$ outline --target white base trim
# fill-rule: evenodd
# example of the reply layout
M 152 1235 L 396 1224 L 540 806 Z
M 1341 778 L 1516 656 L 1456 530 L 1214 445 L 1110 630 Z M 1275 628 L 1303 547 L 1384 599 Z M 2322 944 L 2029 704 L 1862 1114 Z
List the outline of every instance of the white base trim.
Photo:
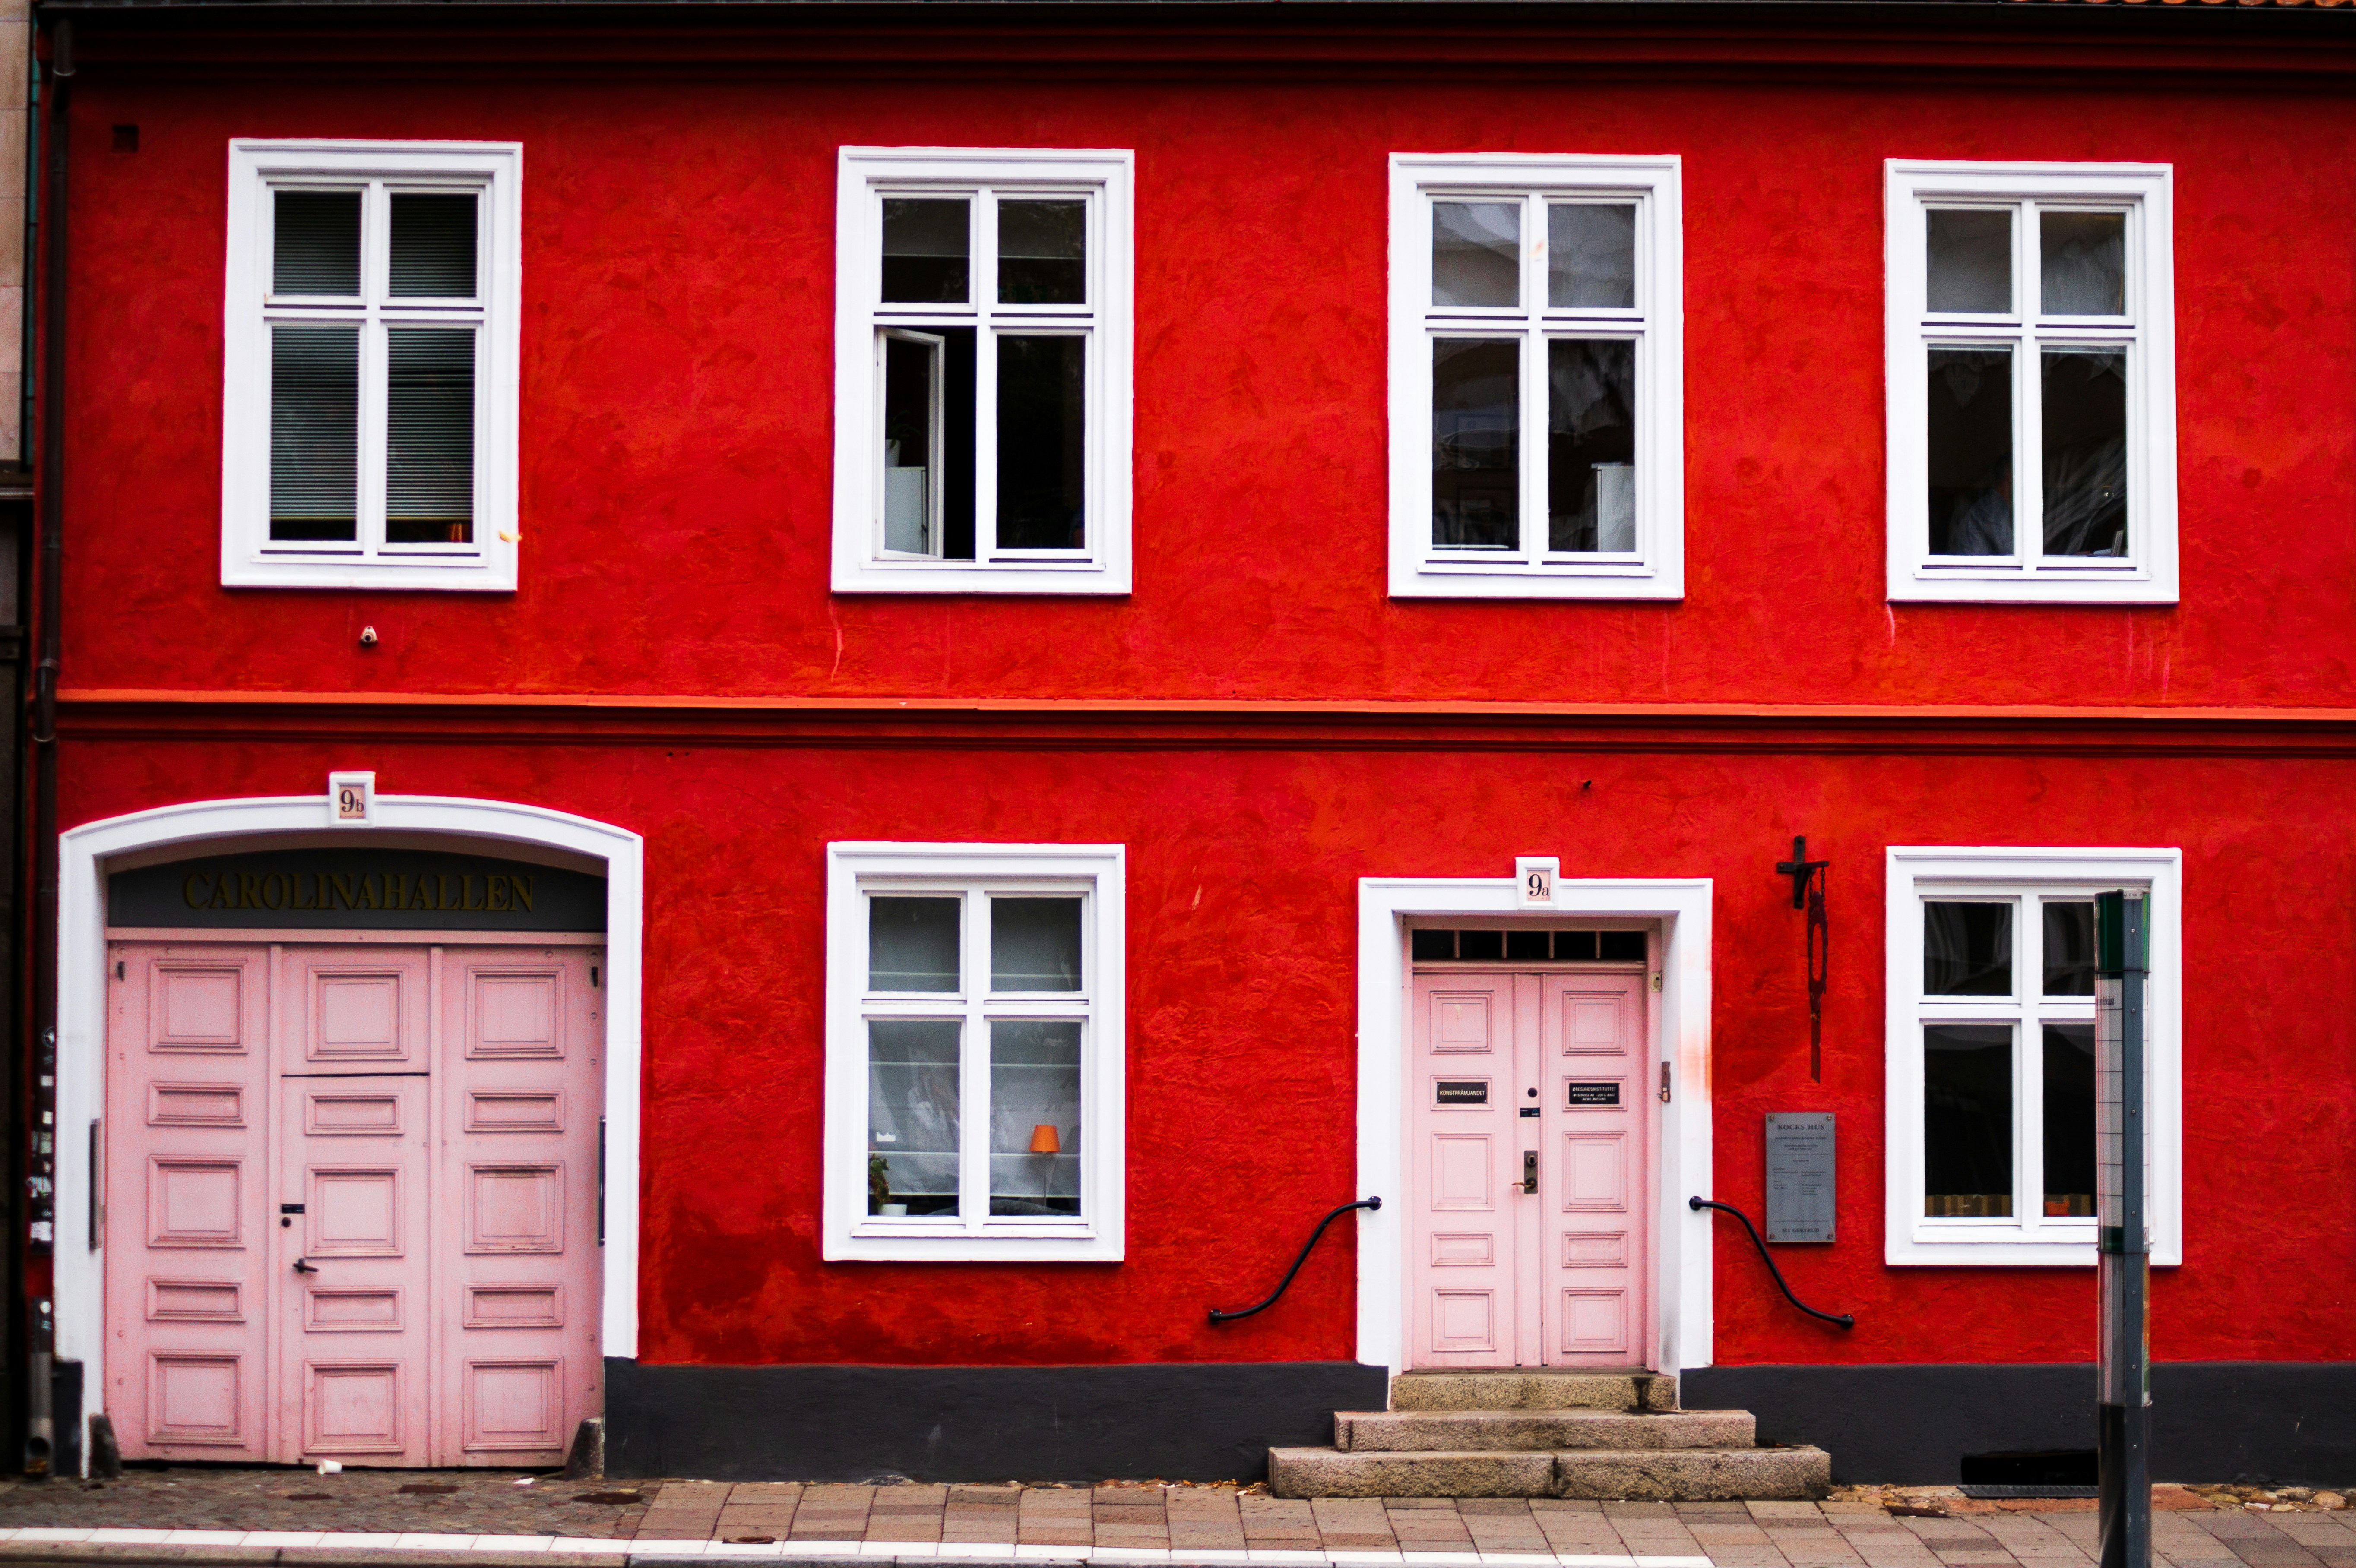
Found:
M 1688 1195 L 1711 1196 L 1710 1000 L 1712 882 L 1708 880 L 1558 879 L 1550 914 L 1660 921 L 1658 1049 L 1673 1069 L 1673 1098 L 1660 1109 L 1656 1161 L 1653 1297 L 1657 1316 L 1648 1338 L 1658 1347 L 1658 1371 L 1674 1371 L 1711 1364 L 1714 1336 L 1711 1214 L 1686 1209 Z M 1407 961 L 1403 923 L 1408 916 L 1511 916 L 1524 912 L 1515 878 L 1491 879 L 1361 879 L 1359 886 L 1358 1197 L 1381 1196 L 1385 1209 L 1358 1214 L 1356 1360 L 1398 1373 L 1408 1366 L 1406 1016 Z
M 60 835 L 55 1285 L 56 1355 L 83 1361 L 86 1390 L 104 1390 L 103 1250 L 89 1247 L 84 1223 L 92 1188 L 86 1128 L 103 1110 L 106 1023 L 105 873 L 112 858 L 178 846 L 194 848 L 237 837 L 318 834 L 329 827 L 329 796 L 312 795 L 187 803 L 92 822 Z M 637 1356 L 641 1027 L 643 843 L 636 833 L 583 817 L 530 805 L 451 797 L 378 796 L 370 826 L 342 827 L 333 842 L 353 847 L 385 837 L 413 844 L 423 835 L 479 846 L 487 839 L 573 853 L 602 863 L 607 880 L 606 981 L 606 1243 L 604 1249 L 601 1328 L 604 1355 Z

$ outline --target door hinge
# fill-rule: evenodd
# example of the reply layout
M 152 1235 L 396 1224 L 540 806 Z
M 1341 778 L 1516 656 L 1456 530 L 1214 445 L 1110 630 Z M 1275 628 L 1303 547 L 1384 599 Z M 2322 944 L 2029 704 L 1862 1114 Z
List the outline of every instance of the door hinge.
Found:
M 1658 1092 L 1658 1097 L 1661 1103 L 1665 1104 L 1670 1103 L 1672 1098 L 1671 1079 L 1671 1063 L 1665 1060 L 1660 1064 L 1660 1081 Z

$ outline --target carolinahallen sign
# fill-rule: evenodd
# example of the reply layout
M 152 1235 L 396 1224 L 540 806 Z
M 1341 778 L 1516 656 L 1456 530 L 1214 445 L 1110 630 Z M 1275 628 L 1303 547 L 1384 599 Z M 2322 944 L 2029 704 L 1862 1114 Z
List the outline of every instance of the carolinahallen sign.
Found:
M 605 930 L 605 879 L 579 871 L 492 858 L 424 850 L 317 848 L 266 851 L 177 861 L 113 873 L 109 881 L 109 925 L 120 928 L 359 928 L 551 931 Z

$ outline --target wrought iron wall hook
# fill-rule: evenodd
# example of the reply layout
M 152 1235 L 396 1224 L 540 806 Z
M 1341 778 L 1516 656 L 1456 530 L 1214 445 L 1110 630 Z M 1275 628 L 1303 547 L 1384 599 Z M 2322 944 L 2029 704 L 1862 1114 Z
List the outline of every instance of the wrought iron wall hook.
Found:
M 1794 908 L 1806 910 L 1805 939 L 1811 1037 L 1810 1063 L 1812 1082 L 1821 1083 L 1821 1026 L 1822 1000 L 1828 973 L 1828 920 L 1826 908 L 1825 889 L 1829 859 L 1810 860 L 1806 854 L 1806 840 L 1804 836 L 1794 837 L 1792 859 L 1776 863 L 1776 873 L 1792 879 Z

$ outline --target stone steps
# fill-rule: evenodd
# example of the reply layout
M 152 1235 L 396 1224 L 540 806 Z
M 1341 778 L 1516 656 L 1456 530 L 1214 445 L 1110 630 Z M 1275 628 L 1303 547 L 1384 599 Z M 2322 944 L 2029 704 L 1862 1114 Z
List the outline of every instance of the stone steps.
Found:
M 1372 1452 L 1316 1448 L 1271 1448 L 1269 1492 L 1280 1498 L 1445 1497 L 1556 1498 L 1653 1500 L 1819 1499 L 1829 1490 L 1829 1455 L 1813 1446 L 1748 1448 L 1537 1451 L 1493 1450 Z
M 1270 1449 L 1269 1488 L 1282 1498 L 1430 1497 L 1619 1499 L 1651 1500 L 1820 1499 L 1829 1490 L 1830 1456 L 1813 1446 L 1757 1446 L 1754 1418 L 1746 1411 L 1681 1411 L 1675 1376 L 1639 1370 L 1580 1371 L 1421 1371 L 1393 1377 L 1388 1411 L 1336 1413 L 1334 1447 Z
M 1748 1448 L 1755 1445 L 1755 1424 L 1750 1413 L 1739 1411 L 1642 1413 L 1605 1409 L 1520 1408 L 1505 1410 L 1346 1412 L 1335 1415 L 1335 1449 L 1344 1452 L 1432 1452 Z

